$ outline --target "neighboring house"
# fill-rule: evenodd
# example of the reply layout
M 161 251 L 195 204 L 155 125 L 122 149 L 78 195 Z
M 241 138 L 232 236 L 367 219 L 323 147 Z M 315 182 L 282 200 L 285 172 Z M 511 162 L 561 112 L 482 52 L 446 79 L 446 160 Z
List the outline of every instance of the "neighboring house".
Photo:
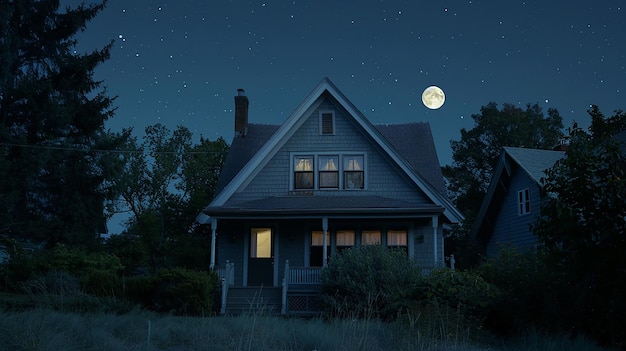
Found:
M 541 178 L 545 176 L 545 171 L 553 166 L 557 161 L 565 156 L 565 151 L 561 151 L 508 147 L 504 147 L 500 158 L 495 169 L 486 195 L 479 210 L 477 218 L 471 229 L 471 237 L 479 243 L 486 251 L 487 258 L 495 256 L 500 248 L 508 246 L 524 250 L 532 248 L 538 242 L 530 227 L 535 224 L 540 213 L 541 199 Z
M 224 279 L 222 313 L 234 313 L 251 304 L 252 294 L 285 313 L 316 311 L 313 297 L 319 286 L 319 272 L 331 256 L 346 249 L 363 245 L 379 245 L 401 249 L 425 271 L 444 265 L 443 227 L 463 221 L 463 216 L 448 200 L 429 125 L 425 123 L 374 126 L 338 89 L 329 79 L 324 78 L 281 125 L 248 124 L 248 100 L 241 88 L 235 98 L 235 135 L 218 183 L 216 196 L 198 217 L 198 222 L 210 225 L 212 233 L 211 264 Z M 256 287 L 247 293 L 240 287 Z M 260 286 L 270 294 L 262 297 Z M 280 300 L 270 303 L 277 295 Z

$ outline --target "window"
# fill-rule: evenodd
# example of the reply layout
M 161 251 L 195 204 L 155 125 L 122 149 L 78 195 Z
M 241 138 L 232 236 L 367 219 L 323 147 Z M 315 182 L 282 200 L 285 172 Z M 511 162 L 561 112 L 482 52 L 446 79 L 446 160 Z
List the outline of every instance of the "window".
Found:
M 352 230 L 341 230 L 336 232 L 336 247 L 338 252 L 340 252 L 350 248 L 354 246 L 355 244 L 355 232 Z
M 320 134 L 323 135 L 334 135 L 335 133 L 334 116 L 334 112 L 332 111 L 321 111 L 319 117 L 320 115 Z
M 364 245 L 380 245 L 381 243 L 381 232 L 378 230 L 363 230 L 361 234 L 361 244 Z
M 366 154 L 356 154 L 351 152 L 344 154 L 339 152 L 335 153 L 328 153 L 305 154 L 292 154 L 292 166 L 293 177 L 290 186 L 292 190 L 336 189 L 353 190 L 361 190 L 365 189 L 365 168 Z
M 311 234 L 310 262 L 310 266 L 323 266 L 323 245 L 324 235 L 323 231 L 313 231 Z M 330 242 L 328 233 L 326 233 L 327 255 L 327 259 L 330 254 Z
M 525 188 L 525 189 L 519 191 L 518 194 L 518 215 L 524 215 L 529 214 L 531 210 L 530 207 L 530 193 L 529 188 Z
M 318 172 L 319 174 L 319 188 L 339 188 L 339 171 L 338 173 L 339 157 L 337 156 L 319 156 L 318 161 L 319 168 Z
M 270 228 L 251 228 L 250 256 L 252 258 L 272 258 L 272 233 Z
M 387 233 L 387 248 L 395 248 L 403 250 L 408 254 L 407 236 L 407 232 L 404 230 L 388 230 Z
M 313 160 L 313 156 L 296 156 L 294 159 L 294 189 L 314 189 L 314 175 Z
M 364 189 L 364 157 L 361 155 L 353 155 L 349 156 L 343 156 L 344 166 L 344 189 Z

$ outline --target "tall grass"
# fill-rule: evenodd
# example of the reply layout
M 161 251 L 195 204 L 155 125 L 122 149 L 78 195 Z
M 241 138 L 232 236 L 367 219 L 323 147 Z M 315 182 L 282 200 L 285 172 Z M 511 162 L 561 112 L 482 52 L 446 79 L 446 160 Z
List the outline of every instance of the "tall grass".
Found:
M 121 315 L 101 313 L 70 313 L 44 309 L 35 309 L 21 312 L 0 312 L 0 350 L 139 350 L 143 351 L 162 350 L 174 351 L 191 350 L 342 350 L 350 351 L 383 350 L 521 350 L 600 350 L 588 341 L 554 337 L 545 337 L 537 333 L 530 333 L 510 346 L 500 342 L 490 345 L 475 345 L 467 338 L 452 334 L 441 336 L 441 326 L 434 325 L 430 328 L 420 321 L 418 316 L 407 316 L 406 323 L 384 323 L 376 320 L 358 319 L 335 320 L 284 318 L 261 314 L 220 317 L 180 317 L 164 316 L 142 311 L 135 311 Z

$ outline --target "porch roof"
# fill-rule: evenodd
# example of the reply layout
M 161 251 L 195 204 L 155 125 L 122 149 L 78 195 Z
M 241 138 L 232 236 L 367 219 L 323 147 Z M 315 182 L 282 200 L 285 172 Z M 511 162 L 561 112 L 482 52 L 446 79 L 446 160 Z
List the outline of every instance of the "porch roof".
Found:
M 417 217 L 438 215 L 444 212 L 444 208 L 436 205 L 413 204 L 405 201 L 377 196 L 309 196 L 301 195 L 297 196 L 271 197 L 240 203 L 236 205 L 204 208 L 203 214 L 213 217 L 222 217 L 227 216 L 240 217 L 251 216 L 298 217 L 304 218 L 309 217 L 330 216 L 353 217 L 377 215 L 384 217 Z

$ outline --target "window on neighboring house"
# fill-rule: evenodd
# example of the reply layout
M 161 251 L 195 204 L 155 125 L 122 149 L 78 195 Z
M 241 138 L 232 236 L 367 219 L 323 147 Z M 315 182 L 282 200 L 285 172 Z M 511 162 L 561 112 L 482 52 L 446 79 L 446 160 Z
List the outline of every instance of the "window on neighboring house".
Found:
M 334 135 L 335 133 L 335 126 L 334 111 L 321 111 L 319 117 L 320 115 L 320 124 L 319 122 L 320 128 L 320 134 L 323 135 Z
M 530 203 L 530 193 L 529 188 L 525 188 L 525 189 L 518 191 L 518 214 L 521 215 L 525 215 L 530 213 L 531 212 Z
M 355 230 L 340 230 L 336 232 L 336 246 L 338 253 L 351 248 L 355 246 Z
M 380 245 L 381 243 L 381 231 L 379 230 L 364 230 L 361 234 L 361 244 L 364 245 Z
M 344 189 L 364 189 L 364 157 L 361 155 L 349 155 L 343 156 L 344 168 L 343 166 L 344 185 Z
M 339 156 L 329 156 L 326 155 L 318 157 L 318 163 L 319 167 L 318 171 L 319 175 L 319 188 L 339 188 L 339 172 L 338 168 L 339 164 Z
M 324 235 L 323 231 L 313 231 L 311 234 L 310 260 L 310 266 L 323 266 L 323 245 Z M 327 259 L 330 255 L 330 239 L 328 233 L 326 233 L 327 255 Z
M 408 253 L 407 234 L 406 230 L 388 230 L 387 233 L 387 248 L 394 248 L 402 250 L 406 253 Z
M 294 159 L 294 189 L 314 189 L 314 175 L 313 156 L 295 156 Z

